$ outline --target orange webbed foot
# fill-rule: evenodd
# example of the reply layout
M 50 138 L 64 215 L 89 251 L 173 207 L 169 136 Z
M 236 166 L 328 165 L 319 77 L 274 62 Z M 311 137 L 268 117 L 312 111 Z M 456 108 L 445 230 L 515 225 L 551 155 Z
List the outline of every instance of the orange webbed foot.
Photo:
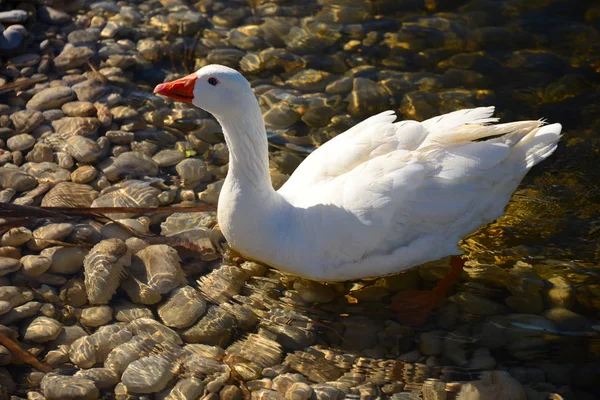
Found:
M 393 296 L 389 309 L 393 312 L 393 317 L 403 324 L 416 326 L 425 324 L 427 321 L 432 310 L 440 304 L 444 299 L 449 289 L 462 273 L 464 262 L 460 257 L 451 257 L 450 264 L 450 270 L 448 275 L 439 281 L 435 288 L 427 291 L 423 290 L 409 290 L 400 292 Z

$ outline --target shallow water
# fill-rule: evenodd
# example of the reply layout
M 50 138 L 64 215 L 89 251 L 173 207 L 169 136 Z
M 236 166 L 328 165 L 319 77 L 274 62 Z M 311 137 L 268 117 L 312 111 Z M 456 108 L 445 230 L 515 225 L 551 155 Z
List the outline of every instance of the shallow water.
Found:
M 55 162 L 67 131 L 74 130 L 109 148 L 104 154 L 79 163 L 94 165 L 106 179 L 94 178 L 85 183 L 91 196 L 129 176 L 146 181 L 128 186 L 101 206 L 215 205 L 219 186 L 209 186 L 224 178 L 227 155 L 222 134 L 207 113 L 151 95 L 155 84 L 178 77 L 209 63 L 223 63 L 243 71 L 257 93 L 268 127 L 273 184 L 280 186 L 308 152 L 367 116 L 393 108 L 401 119 L 423 119 L 462 108 L 493 105 L 502 122 L 536 118 L 563 124 L 564 135 L 556 152 L 527 175 L 500 219 L 465 238 L 461 244 L 468 262 L 460 280 L 424 326 L 410 327 L 398 323 L 386 310 L 394 293 L 407 289 L 430 288 L 447 273 L 448 260 L 441 260 L 398 275 L 375 280 L 324 285 L 285 275 L 229 255 L 224 261 L 178 247 L 181 264 L 167 262 L 165 267 L 144 266 L 142 255 L 125 268 L 112 258 L 116 294 L 104 308 L 90 306 L 90 292 L 77 304 L 69 298 L 69 288 L 90 285 L 88 263 L 41 278 L 11 272 L 1 277 L 3 286 L 13 285 L 49 307 L 20 318 L 0 316 L 0 322 L 21 332 L 17 338 L 69 379 L 75 370 L 98 369 L 111 363 L 99 356 L 90 361 L 87 357 L 123 343 L 112 337 L 91 349 L 64 339 L 65 327 L 84 328 L 88 334 L 98 331 L 97 314 L 110 313 L 101 325 L 138 319 L 134 325 L 109 325 L 145 340 L 135 353 L 168 361 L 172 367 L 156 371 L 165 381 L 151 384 L 143 364 L 118 373 L 112 385 L 96 387 L 108 398 L 164 398 L 186 379 L 203 380 L 198 398 L 326 398 L 453 399 L 477 399 L 508 398 L 497 393 L 513 391 L 515 399 L 592 399 L 600 397 L 596 378 L 600 373 L 600 7 L 592 1 L 524 1 L 378 0 L 264 1 L 147 1 L 126 2 L 82 2 L 80 11 L 61 3 L 50 4 L 66 12 L 61 24 L 37 10 L 38 18 L 24 23 L 33 39 L 20 53 L 4 53 L 3 83 L 39 75 L 56 86 L 72 86 L 82 79 L 96 80 L 106 93 L 77 92 L 77 99 L 88 96 L 95 101 L 92 121 L 48 126 L 32 133 L 36 141 L 51 144 Z M 161 232 L 208 246 L 206 237 L 216 220 L 212 213 L 170 219 Z M 23 397 L 28 390 L 51 395 L 30 370 L 9 360 L 7 372 L 18 385 L 11 391 Z M 47 343 L 24 334 L 37 314 L 61 321 L 62 337 Z M 21 91 L 1 90 L 2 117 L 22 109 L 43 86 L 30 84 Z M 102 238 L 132 236 L 113 226 L 100 234 L 62 236 L 65 242 L 95 244 Z M 55 61 L 67 42 L 93 50 L 83 62 Z M 128 150 L 148 151 L 153 160 L 136 158 L 124 167 L 105 161 Z M 55 63 L 49 68 L 38 58 L 30 71 L 10 57 L 24 53 L 38 53 Z M 56 205 L 85 207 L 91 204 L 75 189 L 66 190 Z M 152 216 L 129 223 L 159 235 L 164 217 Z M 8 201 L 39 206 L 49 199 L 25 191 Z M 181 342 L 213 346 L 196 352 L 196 360 L 180 349 Z M 1 121 L 5 142 L 17 129 L 8 119 Z M 179 168 L 186 157 L 207 163 L 186 167 L 186 176 Z M 159 273 L 159 288 L 137 284 Z M 3 152 L 2 164 L 20 165 L 9 152 Z M 182 285 L 189 285 L 173 305 L 166 306 Z M 76 311 L 67 318 L 57 316 L 66 304 Z M 57 346 L 61 339 L 72 351 L 62 357 Z M 39 255 L 39 250 L 22 244 L 23 255 Z M 78 165 L 57 162 L 71 173 Z M 224 268 L 220 265 L 242 264 L 244 270 Z M 190 324 L 182 323 L 181 315 L 189 313 Z M 130 316 L 121 310 L 135 308 Z

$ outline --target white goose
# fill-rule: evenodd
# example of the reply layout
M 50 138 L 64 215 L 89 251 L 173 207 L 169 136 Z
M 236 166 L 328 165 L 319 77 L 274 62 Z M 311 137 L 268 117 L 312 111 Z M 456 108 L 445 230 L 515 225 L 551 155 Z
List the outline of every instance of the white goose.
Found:
M 331 140 L 310 154 L 281 188 L 275 192 L 270 181 L 267 137 L 260 107 L 248 81 L 237 71 L 221 65 L 208 65 L 183 78 L 156 86 L 154 92 L 180 101 L 189 102 L 213 114 L 221 125 L 230 153 L 229 171 L 219 197 L 218 220 L 223 234 L 233 248 L 244 256 L 290 273 L 318 281 L 340 281 L 379 276 L 402 271 L 426 262 L 461 253 L 457 245 L 461 238 L 502 215 L 506 204 L 524 176 L 533 166 L 546 158 L 556 149 L 561 130 L 561 124 L 544 125 L 541 121 L 525 121 L 494 125 L 493 106 L 457 111 L 421 122 L 413 121 L 394 122 L 396 117 L 392 110 L 371 117 Z M 459 274 L 461 266 L 458 261 L 444 288 Z

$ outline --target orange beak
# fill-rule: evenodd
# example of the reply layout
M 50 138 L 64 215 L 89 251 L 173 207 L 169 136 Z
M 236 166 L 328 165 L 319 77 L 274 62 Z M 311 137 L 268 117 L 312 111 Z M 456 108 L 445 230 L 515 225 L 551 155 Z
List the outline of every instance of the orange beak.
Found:
M 177 101 L 190 103 L 194 99 L 193 91 L 197 77 L 195 73 L 173 81 L 160 84 L 155 87 L 154 93 L 169 97 Z

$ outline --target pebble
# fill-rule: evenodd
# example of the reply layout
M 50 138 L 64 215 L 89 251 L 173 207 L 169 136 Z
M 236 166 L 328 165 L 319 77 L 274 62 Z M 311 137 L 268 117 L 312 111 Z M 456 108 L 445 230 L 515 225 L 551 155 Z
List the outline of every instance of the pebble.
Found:
M 28 101 L 26 106 L 28 110 L 39 111 L 43 111 L 56 108 L 59 108 L 64 104 L 74 99 L 75 95 L 71 88 L 64 86 L 58 86 L 41 90 L 40 92 L 36 94 Z
M 553 307 L 553 308 L 546 310 L 543 314 L 548 320 L 552 321 L 561 329 L 573 331 L 585 329 L 585 328 L 589 323 L 587 319 L 583 316 L 568 309 L 559 307 Z
M 164 303 L 158 307 L 158 313 L 160 317 L 167 326 L 174 328 L 185 328 L 190 326 L 195 323 L 206 310 L 206 302 L 200 297 L 200 293 L 190 285 L 175 289 L 171 292 L 168 299 Z
M 25 328 L 23 338 L 28 341 L 39 343 L 47 342 L 56 339 L 60 333 L 62 328 L 62 324 L 54 319 L 42 316 L 35 319 Z
M 47 374 L 42 380 L 40 385 L 45 398 L 48 400 L 95 400 L 100 397 L 100 393 L 92 380 L 73 376 L 63 376 L 51 374 Z
M 39 126 L 44 122 L 44 118 L 43 114 L 39 111 L 27 110 L 22 110 L 11 114 L 10 118 L 14 125 L 17 132 L 24 134 L 29 133 Z M 29 149 L 32 146 L 29 146 L 23 149 Z M 32 143 L 35 143 L 35 139 L 32 137 L 30 137 L 34 139 Z M 9 138 L 10 141 L 13 138 Z M 32 139 L 28 139 L 29 141 Z
M 548 279 L 548 281 L 554 286 L 547 291 L 547 296 L 548 302 L 552 304 L 553 306 L 558 307 L 570 309 L 574 305 L 575 301 L 576 292 L 571 283 L 567 278 L 560 276 L 556 276 Z
M 19 270 L 21 267 L 21 262 L 17 259 L 6 257 L 0 257 L 0 276 L 3 276 L 14 272 Z
M 70 44 L 67 44 L 59 55 L 55 57 L 53 61 L 56 68 L 67 70 L 79 67 L 87 63 L 91 58 L 95 54 L 93 50 L 87 47 L 83 46 L 78 46 L 76 47 Z
M 86 308 L 81 311 L 80 322 L 85 325 L 89 327 L 97 327 L 102 326 L 108 324 L 112 320 L 113 316 L 113 311 L 111 307 L 107 306 L 98 306 Z
M 157 355 L 144 357 L 129 364 L 123 373 L 121 379 L 126 388 L 129 393 L 138 393 L 142 394 L 159 392 L 164 389 L 173 376 L 170 363 L 168 360 Z

